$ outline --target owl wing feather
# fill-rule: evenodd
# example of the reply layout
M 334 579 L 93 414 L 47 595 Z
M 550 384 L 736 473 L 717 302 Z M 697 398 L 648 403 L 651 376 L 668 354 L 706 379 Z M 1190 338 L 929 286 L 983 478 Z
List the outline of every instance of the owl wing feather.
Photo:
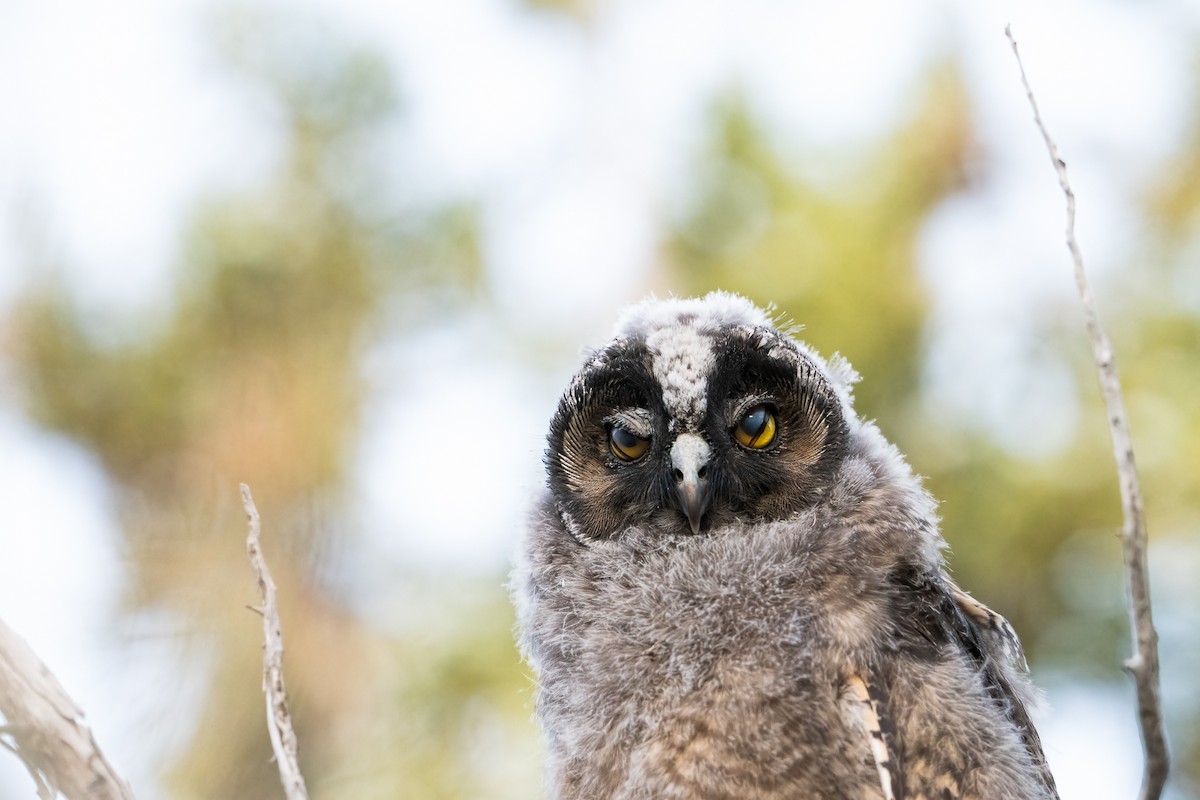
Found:
M 974 598 L 951 581 L 948 581 L 951 596 L 969 622 L 973 624 L 983 640 L 1001 654 L 1004 661 L 1015 665 L 1024 671 L 1028 668 L 1023 649 L 1014 629 L 1004 617 Z
M 1008 678 L 1009 671 L 1013 669 L 1025 672 L 1028 668 L 1023 649 L 1015 631 L 1005 618 L 961 589 L 947 578 L 950 596 L 960 613 L 960 628 L 974 634 L 980 646 L 968 650 L 984 669 L 984 674 L 990 693 L 1008 708 L 1010 720 L 1016 725 L 1033 762 L 1039 770 L 1041 780 L 1051 797 L 1058 797 L 1056 786 L 1044 753 L 1041 741 L 1023 700 Z
M 959 588 L 946 576 L 906 566 L 892 576 L 903 589 L 896 619 L 908 649 L 932 655 L 949 645 L 966 654 L 978 670 L 987 691 L 1018 731 L 1049 797 L 1058 798 L 1055 783 L 1045 758 L 1041 743 L 1021 695 L 1008 677 L 1013 669 L 1026 670 L 1026 661 L 1016 633 L 1006 619 Z M 903 797 L 905 784 L 904 765 L 900 759 L 884 680 L 864 670 L 848 680 L 851 696 L 863 703 L 862 722 L 880 778 L 881 789 L 886 800 Z

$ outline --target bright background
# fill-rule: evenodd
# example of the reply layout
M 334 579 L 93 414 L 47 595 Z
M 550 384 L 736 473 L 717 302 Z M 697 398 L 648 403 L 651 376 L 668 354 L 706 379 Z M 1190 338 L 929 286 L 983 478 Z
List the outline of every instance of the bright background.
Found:
M 842 351 L 863 374 L 858 410 L 879 421 L 939 497 L 958 581 L 1014 620 L 1050 705 L 1039 724 L 1064 797 L 1132 798 L 1141 776 L 1131 688 L 1119 668 L 1129 649 L 1119 559 L 1119 505 L 1107 434 L 1063 239 L 1063 199 L 1032 121 L 1003 29 L 1011 21 L 1047 122 L 1069 164 L 1079 203 L 1078 233 L 1121 364 L 1149 509 L 1152 570 L 1178 799 L 1200 793 L 1200 533 L 1200 270 L 1200 7 L 1193 2 L 819 3 L 778 0 L 472 0 L 261 3 L 7 0 L 0 14 L 0 617 L 24 635 L 83 707 L 105 751 L 144 799 L 279 797 L 259 692 L 259 626 L 236 485 L 248 481 L 263 512 L 267 553 L 281 588 L 288 677 L 306 776 L 314 798 L 532 798 L 540 791 L 540 758 L 528 672 L 518 662 L 503 581 L 525 508 L 541 483 L 542 434 L 584 346 L 602 342 L 621 307 L 642 297 L 730 289 L 779 307 L 821 352 Z M 0 752 L 0 797 L 35 797 L 31 781 L 14 758 Z

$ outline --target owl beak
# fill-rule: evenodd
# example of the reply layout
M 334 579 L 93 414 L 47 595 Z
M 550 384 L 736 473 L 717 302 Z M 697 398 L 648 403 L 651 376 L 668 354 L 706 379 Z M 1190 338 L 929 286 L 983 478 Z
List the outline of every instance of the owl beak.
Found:
M 678 436 L 671 450 L 671 456 L 676 496 L 680 509 L 688 519 L 693 534 L 699 534 L 702 518 L 708 509 L 711 497 L 710 486 L 707 477 L 707 468 L 710 455 L 710 449 L 706 441 L 697 434 L 685 433 Z

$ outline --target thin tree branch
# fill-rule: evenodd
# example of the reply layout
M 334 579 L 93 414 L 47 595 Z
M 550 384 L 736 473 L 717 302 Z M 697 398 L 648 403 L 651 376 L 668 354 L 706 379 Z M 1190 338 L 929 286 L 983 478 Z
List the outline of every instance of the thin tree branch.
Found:
M 1161 796 L 1169 771 L 1169 758 L 1162 716 L 1157 636 L 1152 619 L 1147 556 L 1147 536 L 1142 498 L 1125 408 L 1111 344 L 1101 325 L 1084 268 L 1082 256 L 1075 235 L 1075 196 L 1068 180 L 1065 161 L 1061 157 L 1041 118 L 1010 26 L 1006 26 L 1005 33 L 1011 44 L 1035 121 L 1047 148 L 1066 199 L 1067 211 L 1066 239 L 1074 264 L 1075 281 L 1081 301 L 1106 406 L 1121 492 L 1123 514 L 1122 543 L 1128 583 L 1133 654 L 1124 665 L 1135 681 L 1138 712 L 1145 764 L 1140 797 L 1144 800 L 1156 800 Z
M 17 755 L 33 777 L 40 798 L 53 798 L 58 792 L 71 800 L 133 800 L 133 793 L 102 754 L 90 730 L 83 720 L 83 714 L 55 677 L 22 638 L 0 619 L 0 713 L 8 723 L 2 731 L 9 741 L 0 740 L 0 744 Z
M 290 800 L 307 800 L 307 789 L 297 761 L 297 741 L 291 721 L 282 669 L 283 645 L 280 620 L 276 603 L 276 589 L 260 547 L 260 519 L 248 486 L 240 483 L 241 495 L 248 522 L 247 548 L 251 564 L 256 574 L 262 602 L 262 609 L 252 609 L 261 613 L 263 620 L 264 650 L 263 665 L 263 687 L 266 703 L 268 730 L 285 795 Z

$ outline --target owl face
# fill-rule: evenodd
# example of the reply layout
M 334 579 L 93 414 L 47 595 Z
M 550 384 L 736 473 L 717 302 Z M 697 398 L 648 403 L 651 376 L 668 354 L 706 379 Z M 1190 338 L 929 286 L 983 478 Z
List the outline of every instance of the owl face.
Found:
M 830 374 L 825 363 L 772 324 L 763 312 L 744 299 L 716 292 L 696 300 L 649 301 L 632 309 L 618 325 L 616 338 L 592 356 L 567 387 L 551 426 L 546 460 L 554 503 L 570 533 L 582 543 L 615 538 L 632 526 L 678 536 L 701 534 L 734 519 L 781 519 L 813 503 L 823 494 L 846 449 L 849 394 Z

